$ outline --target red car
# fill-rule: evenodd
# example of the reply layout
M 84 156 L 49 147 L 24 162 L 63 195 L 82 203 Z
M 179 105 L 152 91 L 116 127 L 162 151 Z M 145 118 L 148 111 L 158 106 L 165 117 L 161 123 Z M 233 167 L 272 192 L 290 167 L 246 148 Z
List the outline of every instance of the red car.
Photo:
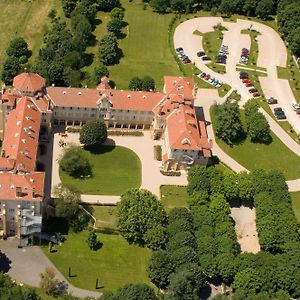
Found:
M 250 81 L 250 83 L 246 83 L 245 86 L 248 87 L 253 87 L 253 85 Z
M 256 92 L 251 95 L 254 97 L 259 97 L 260 96 L 259 92 Z
M 211 76 L 208 74 L 204 77 L 205 80 L 209 80 Z
M 251 80 L 247 79 L 242 79 L 242 83 L 251 83 Z

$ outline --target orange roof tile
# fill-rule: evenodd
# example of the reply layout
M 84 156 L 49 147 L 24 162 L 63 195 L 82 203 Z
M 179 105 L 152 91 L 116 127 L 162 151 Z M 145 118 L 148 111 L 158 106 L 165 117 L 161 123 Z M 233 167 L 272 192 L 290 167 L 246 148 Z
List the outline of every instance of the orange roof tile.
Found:
M 112 108 L 115 109 L 134 110 L 151 111 L 164 96 L 164 93 L 148 92 L 135 91 L 119 90 L 104 90 L 100 91 L 96 89 L 92 89 L 84 88 L 85 89 L 77 88 L 49 87 L 47 90 L 48 95 L 56 106 L 73 107 L 80 107 L 97 108 L 97 101 L 105 94 L 112 104 Z
M 5 158 L 14 159 L 16 169 L 19 170 L 33 171 L 35 169 L 39 132 L 40 128 L 41 114 L 33 102 L 27 97 L 21 97 L 18 101 L 15 109 L 10 112 L 8 116 L 2 150 Z
M 0 199 L 15 200 L 29 200 L 42 201 L 44 193 L 44 182 L 45 172 L 35 172 L 27 174 L 18 174 L 6 172 L 4 173 L 0 173 Z M 16 189 L 17 187 L 21 189 L 22 195 L 21 197 L 16 198 Z M 32 197 L 34 191 L 36 197 Z
M 18 90 L 22 92 L 33 92 L 41 90 L 46 87 L 46 83 L 45 79 L 38 74 L 34 73 L 22 73 L 14 77 L 13 82 L 13 86 Z
M 195 98 L 196 86 L 192 78 L 186 77 L 182 77 L 166 76 L 164 77 L 165 87 L 164 85 L 165 93 L 168 95 L 176 94 L 177 95 L 183 95 L 184 97 L 185 98 L 190 99 L 194 99 Z

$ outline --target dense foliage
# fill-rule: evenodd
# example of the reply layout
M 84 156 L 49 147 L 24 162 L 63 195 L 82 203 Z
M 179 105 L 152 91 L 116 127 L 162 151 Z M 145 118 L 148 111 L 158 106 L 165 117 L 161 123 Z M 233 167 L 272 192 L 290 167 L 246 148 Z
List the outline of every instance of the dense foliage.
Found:
M 107 130 L 106 126 L 104 122 L 99 120 L 88 120 L 84 125 L 80 131 L 80 135 L 79 139 L 81 144 L 83 144 L 88 147 L 92 147 L 101 145 L 107 138 Z
M 166 213 L 161 203 L 157 198 L 157 197 L 150 192 L 146 190 L 132 189 L 121 196 L 121 200 L 118 204 L 117 209 L 118 220 L 117 225 L 125 239 L 131 242 L 143 245 L 149 242 L 149 246 L 153 246 L 153 241 L 149 240 L 150 231 L 153 235 L 153 231 L 158 230 L 158 225 L 165 226 L 167 221 Z
M 249 100 L 245 105 L 245 118 L 247 129 L 247 133 L 249 137 L 252 142 L 265 143 L 269 143 L 272 139 L 270 133 L 270 126 L 264 115 L 262 113 L 258 112 L 259 106 L 256 100 Z
M 290 197 L 284 176 L 278 171 L 253 170 L 250 174 L 242 173 L 238 174 L 224 173 L 211 168 L 197 166 L 190 170 L 188 178 L 188 192 L 192 199 L 189 203 L 193 216 L 196 240 L 198 244 L 197 251 L 201 268 L 207 276 L 219 276 L 235 290 L 234 299 L 288 299 L 288 294 L 294 298 L 299 298 L 300 292 L 297 283 L 300 279 L 300 252 L 299 225 L 296 220 L 292 209 Z M 250 203 L 256 207 L 256 219 L 260 245 L 262 251 L 255 255 L 247 253 L 240 254 L 232 221 L 229 215 L 230 211 L 227 201 L 240 201 L 246 205 Z
M 59 162 L 61 169 L 73 177 L 78 178 L 91 175 L 92 173 L 91 167 L 89 162 L 87 158 L 84 153 L 83 149 L 80 146 L 72 145 L 65 149 L 64 148 L 63 154 Z
M 104 65 L 112 65 L 118 63 L 119 58 L 120 54 L 120 50 L 118 46 L 118 42 L 117 38 L 115 34 L 111 32 L 104 36 L 102 38 L 99 43 L 99 47 L 98 51 L 99 59 Z
M 26 41 L 21 37 L 17 37 L 10 41 L 10 42 L 6 51 L 7 56 L 2 68 L 1 74 L 1 78 L 4 83 L 8 85 L 11 85 L 14 77 L 21 71 L 21 69 L 26 67 L 25 63 L 26 64 L 28 60 L 31 55 L 31 51 L 28 49 L 28 45 Z
M 145 76 L 144 78 L 134 77 L 130 80 L 128 88 L 131 90 L 138 91 L 154 91 L 155 89 L 155 82 L 153 78 L 149 76 Z
M 227 143 L 232 144 L 241 141 L 244 137 L 244 131 L 241 119 L 239 108 L 237 103 L 224 102 L 226 103 L 218 105 L 217 104 L 212 107 L 212 112 L 214 115 L 214 124 L 216 135 Z

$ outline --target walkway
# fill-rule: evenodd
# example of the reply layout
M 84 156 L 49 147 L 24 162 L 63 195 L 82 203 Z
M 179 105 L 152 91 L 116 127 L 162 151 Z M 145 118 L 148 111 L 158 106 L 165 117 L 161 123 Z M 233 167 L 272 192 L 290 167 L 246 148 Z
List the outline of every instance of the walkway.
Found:
M 56 278 L 60 281 L 66 282 L 68 286 L 67 292 L 80 298 L 89 297 L 93 297 L 97 298 L 102 295 L 102 293 L 80 289 L 70 284 L 52 263 L 48 258 L 42 251 L 40 247 L 36 246 L 26 247 L 19 249 L 18 247 L 17 249 L 18 241 L 16 238 L 9 238 L 7 241 L 0 240 L 0 246 L 1 250 L 9 259 L 11 261 L 10 268 L 8 271 L 8 275 L 12 278 L 18 282 L 21 282 L 34 287 L 40 287 L 40 274 L 44 272 L 46 267 L 50 267 L 54 269 L 56 274 Z

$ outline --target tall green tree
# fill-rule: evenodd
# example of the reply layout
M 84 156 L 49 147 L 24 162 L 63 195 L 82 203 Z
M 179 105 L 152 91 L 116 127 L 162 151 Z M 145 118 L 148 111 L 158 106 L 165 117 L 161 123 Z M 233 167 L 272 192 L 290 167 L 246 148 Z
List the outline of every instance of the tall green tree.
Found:
M 80 131 L 80 135 L 79 139 L 81 144 L 83 144 L 87 147 L 96 147 L 102 144 L 107 138 L 107 130 L 106 126 L 104 122 L 99 120 L 88 120 L 83 126 Z
M 21 68 L 18 58 L 13 56 L 8 56 L 4 63 L 1 74 L 1 78 L 3 82 L 7 85 L 11 85 L 13 81 L 13 78 L 20 72 Z
M 102 38 L 99 43 L 99 59 L 106 65 L 110 65 L 115 64 L 118 60 L 119 51 L 117 38 L 114 33 L 109 33 Z
M 147 231 L 160 224 L 163 226 L 167 223 L 167 218 L 166 213 L 160 201 L 150 192 L 146 190 L 132 189 L 127 192 L 121 196 L 121 200 L 117 206 L 117 217 L 118 215 L 117 225 L 125 239 L 131 242 L 143 245 L 145 243 L 144 236 Z
M 13 56 L 19 58 L 23 56 L 27 57 L 28 59 L 31 55 L 31 51 L 28 49 L 28 45 L 26 41 L 21 37 L 17 37 L 10 41 L 9 45 L 6 51 L 7 55 L 9 56 Z

